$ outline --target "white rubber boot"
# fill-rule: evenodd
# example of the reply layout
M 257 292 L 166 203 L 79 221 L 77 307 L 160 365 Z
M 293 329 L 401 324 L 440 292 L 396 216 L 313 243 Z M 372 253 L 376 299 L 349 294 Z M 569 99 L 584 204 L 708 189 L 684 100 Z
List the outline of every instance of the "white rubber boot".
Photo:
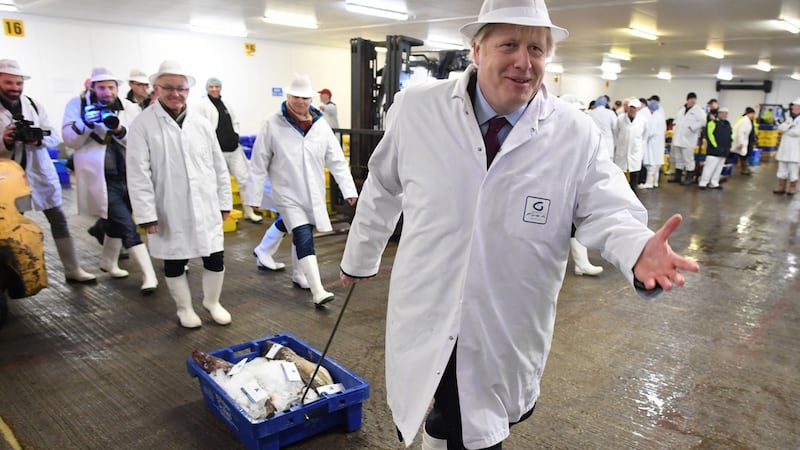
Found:
M 165 279 L 168 289 L 176 304 L 178 317 L 181 325 L 186 328 L 196 328 L 201 327 L 202 323 L 200 318 L 193 309 L 192 304 L 191 293 L 189 288 L 188 279 L 185 273 L 178 277 L 166 277 Z
M 101 270 L 110 274 L 112 278 L 124 278 L 129 276 L 128 271 L 118 268 L 118 260 L 121 248 L 122 248 L 122 240 L 119 238 L 113 238 L 107 235 L 106 234 L 103 245 L 102 257 L 100 265 Z
M 603 267 L 592 265 L 588 259 L 587 249 L 574 238 L 570 238 L 570 243 L 571 253 L 574 264 L 574 271 L 576 275 L 596 275 L 603 272 Z
M 257 259 L 257 267 L 261 270 L 267 270 L 276 271 L 285 269 L 285 264 L 274 261 L 273 256 L 277 250 L 286 233 L 279 230 L 274 223 L 267 229 L 260 244 L 255 248 L 253 252 Z
M 143 276 L 143 282 L 141 288 L 141 293 L 144 295 L 152 294 L 156 290 L 158 283 L 149 253 L 145 244 L 141 243 L 128 249 L 129 254 L 141 269 Z
M 320 306 L 330 302 L 334 300 L 334 294 L 325 290 L 321 281 L 316 255 L 310 255 L 298 260 L 299 264 L 308 281 L 315 305 Z
M 292 282 L 294 286 L 300 289 L 309 290 L 310 288 L 308 282 L 304 273 L 299 263 L 297 256 L 296 248 L 294 244 L 292 244 Z
M 242 206 L 244 218 L 254 223 L 260 223 L 264 220 L 262 216 L 255 213 L 252 207 L 247 205 Z
M 653 183 L 652 183 L 654 188 L 658 188 L 659 186 L 660 174 L 660 170 L 658 171 L 653 172 Z
M 61 261 L 64 268 L 65 277 L 68 282 L 89 283 L 96 283 L 96 276 L 83 270 L 80 266 L 77 257 L 73 239 L 70 237 L 55 239 L 56 247 Z
M 423 433 L 421 449 L 424 450 L 447 450 L 447 440 L 435 438 L 428 434 L 426 430 L 423 429 Z
M 214 321 L 218 324 L 223 325 L 227 325 L 231 323 L 231 315 L 220 303 L 220 299 L 224 277 L 224 270 L 221 272 L 214 272 L 204 268 L 202 282 L 204 298 L 202 304 L 205 309 L 209 311 Z
M 646 175 L 646 182 L 643 184 L 639 185 L 640 188 L 648 189 L 652 189 L 654 187 L 653 184 L 653 177 L 654 173 L 648 171 Z

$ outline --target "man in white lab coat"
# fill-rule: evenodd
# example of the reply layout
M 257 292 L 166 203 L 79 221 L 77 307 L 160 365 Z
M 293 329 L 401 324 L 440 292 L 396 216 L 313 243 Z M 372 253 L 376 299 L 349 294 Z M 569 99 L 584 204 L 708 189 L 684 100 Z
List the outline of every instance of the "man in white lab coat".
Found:
M 57 130 L 49 120 L 43 106 L 30 97 L 23 95 L 24 81 L 31 78 L 22 71 L 17 61 L 3 58 L 0 62 L 0 129 L 3 144 L 0 148 L 0 158 L 15 160 L 25 171 L 27 180 L 32 190 L 33 207 L 42 211 L 50 224 L 53 237 L 64 269 L 65 277 L 68 282 L 89 283 L 96 283 L 96 277 L 82 269 L 79 263 L 74 243 L 69 231 L 67 219 L 62 208 L 62 189 L 56 169 L 47 149 L 58 145 L 61 140 Z M 19 128 L 24 123 L 27 129 Z
M 125 248 L 142 271 L 143 281 L 141 287 L 142 295 L 150 294 L 156 290 L 158 282 L 147 247 L 139 234 L 133 221 L 126 179 L 126 166 L 125 162 L 128 128 L 141 111 L 140 107 L 128 100 L 118 97 L 118 85 L 120 80 L 104 67 L 97 67 L 92 70 L 89 90 L 71 99 L 65 107 L 62 126 L 65 143 L 76 151 L 73 156 L 75 172 L 78 210 L 80 214 L 100 218 L 95 226 L 100 228 L 103 246 L 100 268 L 114 278 L 125 278 L 130 274 L 117 266 L 121 248 Z
M 644 149 L 643 158 L 643 164 L 646 168 L 647 176 L 646 181 L 643 187 L 647 189 L 657 188 L 659 183 L 660 169 L 664 162 L 666 127 L 666 119 L 663 110 L 660 106 L 660 99 L 658 95 L 652 95 L 648 100 L 647 106 L 651 114 L 647 130 L 647 136 Z
M 267 117 L 255 140 L 244 202 L 251 206 L 263 205 L 265 194 L 263 187 L 268 177 L 271 182 L 272 198 L 280 216 L 267 230 L 260 244 L 253 250 L 259 265 L 272 270 L 282 269 L 284 264 L 275 262 L 272 257 L 288 231 L 292 232 L 293 281 L 296 286 L 311 290 L 314 305 L 321 306 L 334 300 L 335 296 L 324 289 L 320 276 L 314 245 L 312 227 L 324 232 L 332 229 L 326 205 L 324 167 L 328 168 L 341 190 L 343 197 L 351 206 L 355 205 L 358 194 L 344 154 L 330 126 L 323 118 L 322 113 L 310 104 L 315 92 L 307 75 L 298 75 L 285 90 L 287 97 L 279 111 Z
M 215 131 L 229 171 L 235 180 L 241 193 L 245 192 L 249 167 L 249 163 L 239 142 L 239 123 L 233 110 L 223 102 L 221 97 L 222 83 L 218 78 L 212 77 L 207 80 L 205 85 L 207 94 L 196 106 L 196 111 L 208 119 Z M 263 221 L 263 217 L 255 213 L 252 207 L 248 205 L 242 205 L 244 218 L 254 223 L 259 223 Z
M 202 115 L 186 110 L 186 99 L 196 80 L 175 61 L 164 61 L 150 80 L 158 93 L 158 99 L 138 116 L 130 127 L 126 157 L 128 169 L 128 188 L 136 222 L 146 230 L 153 257 L 164 260 L 165 281 L 176 304 L 180 324 L 186 328 L 198 328 L 203 323 L 194 310 L 185 268 L 189 258 L 203 258 L 202 288 L 204 296 L 202 304 L 217 324 L 226 325 L 231 322 L 231 315 L 219 304 L 224 277 L 224 248 L 223 221 L 232 209 L 232 197 L 230 176 L 213 128 Z
M 673 128 L 673 134 L 671 146 L 671 155 L 675 168 L 674 178 L 667 180 L 671 183 L 677 182 L 683 185 L 691 184 L 695 167 L 695 152 L 701 132 L 706 124 L 706 115 L 703 109 L 696 104 L 698 98 L 694 92 L 689 92 L 687 97 L 685 105 L 680 108 L 675 117 Z
M 614 163 L 622 170 L 629 173 L 629 184 L 632 190 L 636 193 L 640 171 L 642 166 L 643 149 L 649 120 L 649 110 L 640 110 L 642 106 L 640 100 L 631 97 L 627 103 L 627 109 L 625 113 L 620 115 L 615 140 Z
M 624 175 L 600 149 L 600 132 L 584 113 L 554 97 L 543 84 L 545 59 L 557 42 L 567 37 L 567 31 L 551 23 L 543 0 L 511 0 L 502 2 L 486 0 L 476 21 L 460 29 L 472 42 L 474 64 L 458 79 L 411 87 L 399 94 L 388 112 L 386 133 L 373 155 L 341 264 L 343 285 L 377 275 L 384 247 L 402 212 L 403 230 L 392 271 L 387 314 L 386 349 L 387 398 L 395 422 L 406 444 L 410 446 L 424 420 L 423 448 L 498 448 L 509 433 L 509 426 L 531 415 L 539 393 L 540 381 L 552 340 L 557 298 L 566 270 L 571 224 L 576 223 L 578 240 L 599 250 L 643 295 L 652 297 L 686 281 L 679 270 L 699 271 L 697 264 L 672 252 L 666 240 L 682 219 L 675 215 L 655 234 L 647 228 L 647 212 L 628 187 Z M 493 161 L 486 154 L 499 141 L 502 145 Z M 424 418 L 432 398 L 435 402 L 431 414 Z M 508 123 L 497 131 L 498 116 Z

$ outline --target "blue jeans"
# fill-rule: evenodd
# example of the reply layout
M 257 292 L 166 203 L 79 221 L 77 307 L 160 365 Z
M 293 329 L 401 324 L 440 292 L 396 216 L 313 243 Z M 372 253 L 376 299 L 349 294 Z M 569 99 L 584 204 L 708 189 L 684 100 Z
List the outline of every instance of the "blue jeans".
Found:
M 298 259 L 301 259 L 307 256 L 315 255 L 315 250 L 313 238 L 313 227 L 309 224 L 304 224 L 292 229 L 292 236 L 293 244 L 295 245 Z M 281 216 L 279 215 L 274 224 L 278 230 L 285 233 L 287 230 Z
M 125 249 L 141 244 L 142 240 L 136 229 L 136 226 L 132 219 L 132 209 L 128 193 L 126 181 L 106 178 L 108 206 L 107 214 L 108 216 L 104 226 L 104 231 L 109 237 L 121 239 Z

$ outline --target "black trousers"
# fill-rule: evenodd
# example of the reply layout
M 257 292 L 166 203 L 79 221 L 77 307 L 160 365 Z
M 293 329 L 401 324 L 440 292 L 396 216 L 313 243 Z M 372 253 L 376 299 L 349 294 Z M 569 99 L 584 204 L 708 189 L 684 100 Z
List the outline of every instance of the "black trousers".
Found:
M 438 439 L 447 439 L 448 450 L 465 450 L 462 437 L 462 425 L 456 373 L 456 346 L 454 348 L 434 397 L 434 404 L 425 421 L 425 430 L 431 436 Z M 533 408 L 522 416 L 518 422 L 510 423 L 510 426 L 525 420 L 531 416 L 535 408 L 535 403 Z M 502 443 L 498 443 L 484 450 L 502 450 Z

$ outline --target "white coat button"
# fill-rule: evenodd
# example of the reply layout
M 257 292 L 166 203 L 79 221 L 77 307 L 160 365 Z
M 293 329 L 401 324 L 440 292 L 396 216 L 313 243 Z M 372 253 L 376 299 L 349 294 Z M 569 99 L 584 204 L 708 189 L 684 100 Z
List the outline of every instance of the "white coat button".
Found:
M 441 371 L 437 371 L 436 374 L 437 375 L 441 375 Z
M 450 341 L 451 340 L 454 340 L 454 336 L 449 336 Z
M 477 150 L 478 152 L 482 152 L 483 149 L 480 147 L 478 147 Z

